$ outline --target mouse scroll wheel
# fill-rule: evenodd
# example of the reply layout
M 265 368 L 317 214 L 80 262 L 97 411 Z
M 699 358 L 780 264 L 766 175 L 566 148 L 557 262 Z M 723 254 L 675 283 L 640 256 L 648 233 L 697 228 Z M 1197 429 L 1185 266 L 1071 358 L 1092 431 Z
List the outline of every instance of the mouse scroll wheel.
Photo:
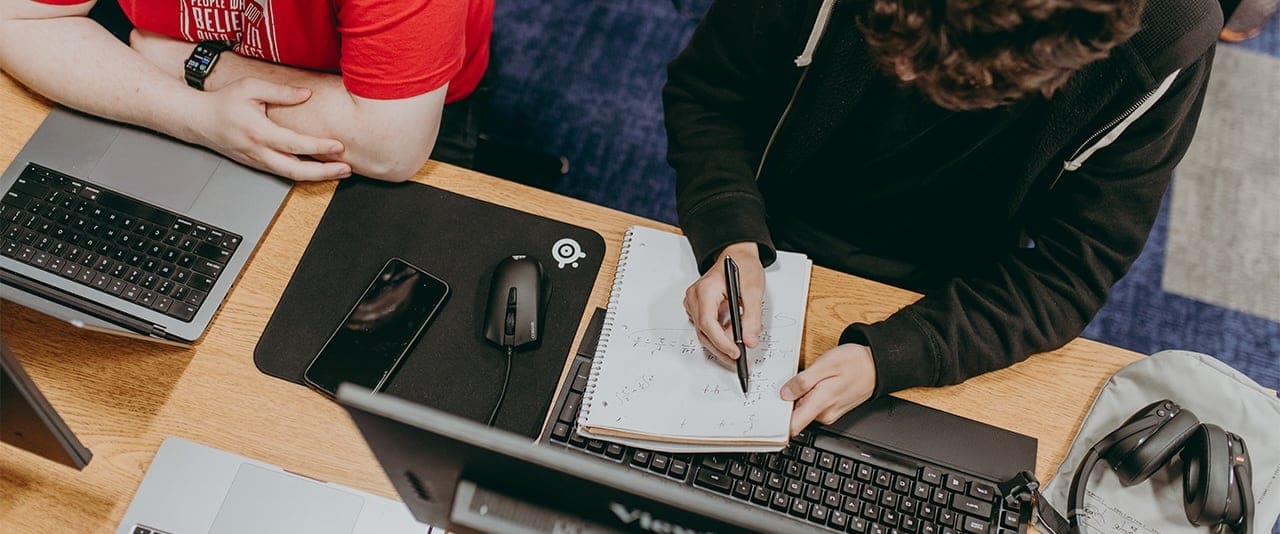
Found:
M 511 336 L 515 335 L 516 325 L 516 315 L 517 293 L 517 289 L 513 287 L 509 289 L 505 320 L 504 331 L 505 335 Z

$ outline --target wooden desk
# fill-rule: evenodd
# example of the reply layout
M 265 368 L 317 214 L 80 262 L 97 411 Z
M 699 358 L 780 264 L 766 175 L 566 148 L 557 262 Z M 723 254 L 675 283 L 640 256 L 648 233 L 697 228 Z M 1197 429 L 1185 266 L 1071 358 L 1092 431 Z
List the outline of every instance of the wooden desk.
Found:
M 0 304 L 0 332 L 48 398 L 95 456 L 81 473 L 5 445 L 0 448 L 0 532 L 107 532 L 116 527 L 163 438 L 180 436 L 312 476 L 395 498 L 392 488 L 351 421 L 336 404 L 308 389 L 258 373 L 252 361 L 252 351 L 334 191 L 335 182 L 296 185 L 264 241 L 201 342 L 189 350 L 84 331 L 11 303 Z M 905 391 L 901 397 L 1039 438 L 1037 475 L 1047 481 L 1064 455 L 1093 398 L 1111 373 L 1140 357 L 1136 354 L 1080 338 L 1062 349 L 954 387 Z M 591 305 L 605 307 L 623 232 L 633 223 L 670 228 L 638 217 L 444 165 L 429 163 L 414 179 L 462 194 L 592 228 L 603 235 L 610 249 L 591 298 Z M 912 293 L 821 268 L 814 268 L 803 354 L 808 362 L 833 345 L 846 323 L 879 320 L 917 298 Z M 0 166 L 7 166 L 47 114 L 49 104 L 0 74 Z

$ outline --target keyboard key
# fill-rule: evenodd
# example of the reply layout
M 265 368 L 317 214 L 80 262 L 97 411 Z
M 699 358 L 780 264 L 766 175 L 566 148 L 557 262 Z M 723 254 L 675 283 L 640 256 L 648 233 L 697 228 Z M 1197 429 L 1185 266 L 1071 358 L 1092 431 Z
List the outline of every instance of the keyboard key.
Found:
M 16 257 L 21 246 L 15 241 L 10 241 L 6 240 L 0 248 L 0 254 L 1 254 L 7 257 Z
M 779 511 L 783 511 L 787 510 L 790 504 L 790 499 L 785 493 L 778 492 L 773 495 L 769 504 L 770 508 Z
M 606 456 L 618 460 L 622 459 L 626 449 L 621 445 L 614 443 L 609 443 L 606 447 L 605 452 Z M 556 423 L 558 425 L 564 423 Z
M 946 487 L 951 491 L 963 493 L 966 488 L 966 480 L 954 474 L 948 474 L 946 481 Z
M 736 460 L 730 461 L 728 473 L 735 479 L 742 479 L 746 477 L 746 467 L 740 462 Z
M 227 234 L 218 245 L 222 248 L 233 252 L 240 245 L 240 237 L 232 234 Z
M 716 455 L 703 456 L 701 463 L 703 467 L 718 472 L 725 472 L 728 466 L 728 459 L 722 456 Z
M 842 511 L 838 510 L 831 510 L 828 519 L 828 526 L 838 530 L 843 530 L 846 528 L 849 516 Z
M 973 517 L 965 517 L 963 523 L 963 531 L 973 534 L 986 534 L 989 525 L 986 521 Z
M 899 525 L 899 514 L 894 510 L 885 508 L 881 510 L 880 523 L 891 527 L 895 527 Z
M 903 515 L 899 525 L 902 530 L 907 532 L 914 533 L 918 531 L 920 525 L 917 519 L 908 515 Z
M 920 503 L 911 497 L 904 496 L 899 499 L 899 510 L 905 514 L 915 516 L 920 506 Z
M 856 471 L 856 478 L 865 482 L 869 482 L 872 481 L 874 469 L 869 466 L 865 464 L 858 464 Z
M 569 442 L 570 445 L 580 448 L 585 448 L 587 440 L 582 436 L 576 432 L 571 434 Z
M 732 492 L 732 496 L 743 500 L 747 500 L 751 497 L 752 486 L 745 481 L 739 480 L 734 483 Z
M 785 480 L 779 473 L 769 473 L 767 476 L 766 486 L 773 490 L 781 490 L 785 485 Z
M 810 447 L 802 446 L 799 451 L 798 460 L 807 465 L 812 465 L 816 462 L 817 451 Z
M 823 506 L 818 504 L 814 504 L 810 506 L 809 517 L 810 521 L 824 526 L 827 522 L 829 514 L 829 510 Z
M 202 291 L 208 291 L 214 286 L 214 279 L 202 274 L 193 273 L 188 284 L 190 286 L 195 289 Z
M 936 519 L 938 511 L 938 508 L 930 502 L 918 502 L 918 510 L 916 514 L 920 518 L 932 521 Z
M 115 279 L 110 282 L 107 288 L 107 292 L 115 295 L 119 295 L 125 288 L 127 284 L 121 280 Z
M 586 361 L 577 363 L 570 387 L 570 390 L 578 393 L 584 392 L 589 378 L 591 363 Z M 185 279 L 186 275 L 184 271 L 180 271 Z M 177 280 L 176 275 L 174 280 Z
M 47 264 L 50 259 L 49 253 L 37 250 L 27 259 L 32 265 L 43 268 Z
M 175 287 L 175 283 L 169 280 L 162 280 L 159 284 L 155 289 L 156 292 L 162 295 L 169 296 Z
M 197 259 L 192 266 L 192 270 L 214 277 L 220 276 L 222 269 L 222 265 L 213 261 L 204 259 Z
M 862 502 L 852 497 L 845 497 L 842 510 L 852 517 L 860 514 L 862 506 Z
M 152 306 L 156 302 L 158 295 L 151 291 L 143 289 L 145 290 L 141 293 L 136 301 L 139 304 L 148 307 Z
M 104 274 L 98 274 L 95 278 L 91 284 L 91 286 L 97 289 L 105 291 L 108 286 L 112 280 L 108 275 Z
M 892 473 L 881 469 L 877 469 L 876 472 L 874 483 L 878 486 L 885 488 L 889 488 L 893 482 Z
M 576 417 L 579 409 L 582 396 L 581 394 L 570 392 L 565 402 L 560 411 L 558 419 L 561 423 L 572 424 Z M 190 304 L 199 305 L 199 303 L 193 302 L 189 296 L 186 302 Z M 193 297 L 197 292 L 193 291 L 192 293 Z
M 642 450 L 635 450 L 631 460 L 631 464 L 636 466 L 645 467 L 649 464 L 651 455 L 650 451 Z
M 991 517 L 992 506 L 989 502 L 982 501 L 960 494 L 953 494 L 951 506 L 955 510 L 964 512 L 968 514 L 984 518 Z
M 825 506 L 834 509 L 838 509 L 843 502 L 843 498 L 839 492 L 829 491 L 825 491 L 823 497 L 822 501 Z
M 809 511 L 810 503 L 800 499 L 793 499 L 788 509 L 789 513 L 794 516 L 802 518 L 806 517 Z
M 554 426 L 551 435 L 551 439 L 562 442 L 567 441 L 571 429 L 569 425 L 562 422 L 557 422 Z
M 77 281 L 87 285 L 92 283 L 97 275 L 97 273 L 90 268 L 82 267 L 81 271 L 77 274 L 75 278 Z
M 835 467 L 835 458 L 833 454 L 826 452 L 820 452 L 817 465 L 821 468 L 827 471 L 832 471 Z
M 810 484 L 806 484 L 804 488 L 804 498 L 809 501 L 815 503 L 823 501 L 823 496 L 821 488 L 818 486 Z
M 909 478 L 898 474 L 894 479 L 894 491 L 905 495 L 910 493 L 912 488 L 911 481 Z
M 922 469 L 919 476 L 920 480 L 928 484 L 935 486 L 941 485 L 942 481 L 942 473 L 938 470 L 934 468 L 925 466 Z
M 770 491 L 762 487 L 757 486 L 753 489 L 751 500 L 753 503 L 761 505 L 767 505 L 771 499 L 772 495 Z
M 710 489 L 721 493 L 728 494 L 732 486 L 732 481 L 726 474 L 708 469 L 704 468 L 700 468 L 697 472 L 694 482 L 696 485 Z
M 969 495 L 976 498 L 989 502 L 993 502 L 995 498 L 996 489 L 987 484 L 975 481 L 970 488 Z
M 153 289 L 159 281 L 159 278 L 154 275 L 144 274 L 141 281 L 138 284 L 147 289 Z
M 848 522 L 848 531 L 850 532 L 862 534 L 867 532 L 868 524 L 866 520 L 860 517 L 854 516 L 850 516 Z
M 841 491 L 848 495 L 854 496 L 858 494 L 861 488 L 859 483 L 852 479 L 845 479 L 841 487 Z
M 749 469 L 747 478 L 751 483 L 759 485 L 764 483 L 766 474 L 764 470 L 759 467 L 754 466 Z
M 674 459 L 668 472 L 668 475 L 683 481 L 688 471 L 688 465 L 684 460 Z
M 663 454 L 655 453 L 649 465 L 650 470 L 659 473 L 665 473 L 670 465 L 670 458 Z
M 52 259 L 46 264 L 44 268 L 49 271 L 55 273 L 60 273 L 65 264 L 64 260 L 56 256 L 52 256 Z
M 826 488 L 832 490 L 839 490 L 842 482 L 841 477 L 833 473 L 827 473 L 824 477 L 822 485 Z
M 1019 517 L 1017 513 L 1010 511 L 1004 511 L 1002 514 L 1002 518 L 1001 525 L 1006 528 L 1014 530 L 1019 530 Z
M 163 313 L 167 312 L 172 305 L 173 301 L 170 297 L 159 295 L 152 305 L 152 309 Z
M 226 264 L 230 259 L 231 253 L 209 242 L 201 242 L 195 245 L 194 252 L 196 255 L 216 262 L 222 264 Z
M 189 294 L 185 300 L 185 302 L 194 306 L 200 306 L 204 301 L 207 294 L 201 291 L 197 290 L 191 290 Z
M 951 527 L 956 525 L 957 514 L 949 509 L 942 508 L 939 513 L 937 521 L 940 525 Z
M 887 491 L 883 491 L 878 502 L 881 506 L 890 509 L 896 509 L 898 505 L 898 495 Z
M 793 479 L 785 481 L 785 490 L 789 495 L 800 497 L 803 493 L 803 484 L 798 480 Z

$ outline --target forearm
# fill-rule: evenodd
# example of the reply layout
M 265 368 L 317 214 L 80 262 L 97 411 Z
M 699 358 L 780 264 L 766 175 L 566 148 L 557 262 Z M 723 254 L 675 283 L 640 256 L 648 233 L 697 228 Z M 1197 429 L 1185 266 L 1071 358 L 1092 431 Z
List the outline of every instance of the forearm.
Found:
M 406 180 L 422 166 L 435 142 L 443 99 L 443 89 L 434 113 L 409 111 L 390 118 L 384 101 L 374 101 L 353 96 L 346 88 L 341 76 L 291 67 L 250 58 L 225 51 L 205 83 L 205 91 L 216 91 L 241 79 L 255 78 L 283 85 L 306 88 L 312 92 L 310 98 L 301 104 L 289 106 L 267 106 L 267 114 L 272 121 L 288 129 L 314 137 L 338 139 L 346 150 L 336 158 L 349 164 L 355 172 L 369 177 L 394 181 Z M 168 66 L 170 77 L 183 77 L 182 64 L 194 45 L 155 36 L 138 36 L 135 43 L 154 64 Z M 432 98 L 433 93 L 412 98 Z
M 200 135 L 191 124 L 189 110 L 199 107 L 196 102 L 201 96 L 180 81 L 167 76 L 135 52 L 117 40 L 95 22 L 85 17 L 63 17 L 44 19 L 3 19 L 0 23 L 0 68 L 35 91 L 57 102 L 95 115 L 152 129 L 189 142 L 200 142 Z M 48 68 L 52 65 L 68 66 L 64 68 Z

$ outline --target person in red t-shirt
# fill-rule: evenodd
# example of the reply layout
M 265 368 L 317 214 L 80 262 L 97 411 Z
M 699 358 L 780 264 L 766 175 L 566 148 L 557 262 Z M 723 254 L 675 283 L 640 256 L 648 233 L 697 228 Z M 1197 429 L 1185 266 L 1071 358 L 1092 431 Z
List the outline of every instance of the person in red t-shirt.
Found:
M 0 0 L 0 68 L 41 94 L 68 106 L 110 119 L 147 127 L 186 141 L 204 145 L 242 163 L 296 180 L 325 180 L 357 174 L 397 182 L 413 176 L 433 151 L 446 107 L 455 108 L 477 89 L 488 62 L 494 0 L 170 0 L 118 0 L 135 27 L 127 47 L 86 16 L 96 0 Z M 184 81 L 184 65 L 198 43 L 229 43 L 231 49 L 221 53 L 199 90 Z

